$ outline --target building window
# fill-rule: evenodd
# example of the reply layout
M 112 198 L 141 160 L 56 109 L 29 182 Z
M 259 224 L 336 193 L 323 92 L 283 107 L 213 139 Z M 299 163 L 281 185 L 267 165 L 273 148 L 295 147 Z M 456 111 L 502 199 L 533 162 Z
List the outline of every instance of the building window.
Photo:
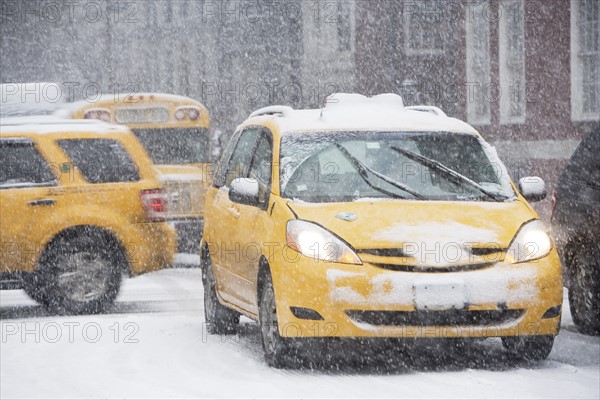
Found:
M 599 5 L 598 0 L 581 0 L 571 2 L 571 115 L 574 121 L 598 120 L 600 112 L 600 78 L 599 55 Z
M 499 37 L 499 62 L 500 98 L 500 122 L 506 124 L 525 122 L 526 112 L 525 52 L 524 47 L 524 0 L 502 0 L 500 4 Z
M 347 1 L 343 1 L 336 4 L 337 8 L 338 16 L 337 21 L 338 43 L 338 51 L 352 51 L 352 29 L 351 18 L 352 12 L 351 8 L 353 4 Z
M 490 103 L 490 26 L 489 19 L 485 13 L 489 10 L 489 0 L 486 0 L 470 6 L 465 20 L 466 26 L 466 65 L 467 119 L 470 124 L 481 125 L 490 124 L 491 120 Z
M 405 54 L 410 55 L 438 55 L 443 54 L 443 40 L 444 6 L 443 2 L 430 0 L 419 2 L 403 2 L 403 12 L 404 44 Z
M 186 0 L 179 2 L 179 9 L 180 17 L 183 21 L 184 20 L 190 16 L 189 13 L 189 4 L 187 0 Z
M 157 25 L 157 14 L 156 3 L 152 2 L 148 2 L 143 4 L 147 7 L 147 13 L 146 22 L 149 27 L 153 27 Z
M 167 0 L 165 4 L 165 22 L 169 24 L 170 23 L 172 22 L 173 18 L 173 4 L 171 1 Z

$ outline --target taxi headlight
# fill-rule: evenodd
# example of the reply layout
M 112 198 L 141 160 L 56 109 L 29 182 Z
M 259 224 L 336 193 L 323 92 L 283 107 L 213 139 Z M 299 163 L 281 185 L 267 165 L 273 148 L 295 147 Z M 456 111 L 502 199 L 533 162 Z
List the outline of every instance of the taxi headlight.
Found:
M 539 259 L 549 254 L 552 248 L 552 242 L 543 223 L 539 220 L 535 220 L 526 223 L 521 227 L 515 236 L 507 252 L 506 261 L 512 263 L 517 263 Z
M 327 230 L 313 223 L 301 220 L 290 220 L 287 224 L 287 245 L 292 249 L 307 257 L 317 260 L 349 264 L 362 264 L 361 260 L 351 248 L 339 238 Z

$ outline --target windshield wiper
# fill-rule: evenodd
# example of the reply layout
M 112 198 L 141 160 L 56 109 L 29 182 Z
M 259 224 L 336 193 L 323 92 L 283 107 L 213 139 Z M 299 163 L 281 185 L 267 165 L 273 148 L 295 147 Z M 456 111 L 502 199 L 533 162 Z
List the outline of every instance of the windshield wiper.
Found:
M 335 145 L 351 163 L 357 168 L 359 175 L 367 184 L 371 188 L 394 198 L 407 198 L 396 193 L 391 192 L 373 184 L 370 180 L 367 173 L 368 172 L 374 175 L 393 186 L 412 195 L 416 198 L 420 199 L 424 199 L 424 197 L 410 188 L 372 169 L 364 164 L 350 153 L 346 148 L 336 142 Z
M 495 201 L 504 201 L 506 198 L 490 191 L 474 181 L 456 171 L 451 169 L 435 160 L 423 156 L 407 150 L 393 146 L 390 146 L 391 149 L 401 154 L 410 159 L 438 172 L 454 183 L 459 184 L 466 184 L 482 193 Z

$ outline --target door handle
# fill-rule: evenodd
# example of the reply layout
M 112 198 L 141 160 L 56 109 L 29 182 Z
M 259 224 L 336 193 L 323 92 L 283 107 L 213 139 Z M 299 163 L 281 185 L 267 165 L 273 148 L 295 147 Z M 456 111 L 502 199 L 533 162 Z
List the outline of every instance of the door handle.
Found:
M 34 200 L 29 202 L 28 205 L 31 206 L 50 206 L 55 204 L 55 200 L 53 199 L 40 199 L 38 200 Z
M 236 208 L 232 206 L 227 209 L 229 213 L 233 215 L 235 217 L 239 217 L 240 215 L 240 211 Z

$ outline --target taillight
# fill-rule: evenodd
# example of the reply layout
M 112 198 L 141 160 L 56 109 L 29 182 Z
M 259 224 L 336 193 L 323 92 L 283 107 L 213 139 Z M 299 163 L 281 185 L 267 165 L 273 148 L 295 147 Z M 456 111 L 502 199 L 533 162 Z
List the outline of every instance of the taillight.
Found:
M 143 207 L 146 215 L 147 220 L 153 222 L 160 222 L 165 221 L 167 212 L 167 197 L 162 189 L 151 189 L 149 190 L 144 190 L 140 192 L 141 202 Z

